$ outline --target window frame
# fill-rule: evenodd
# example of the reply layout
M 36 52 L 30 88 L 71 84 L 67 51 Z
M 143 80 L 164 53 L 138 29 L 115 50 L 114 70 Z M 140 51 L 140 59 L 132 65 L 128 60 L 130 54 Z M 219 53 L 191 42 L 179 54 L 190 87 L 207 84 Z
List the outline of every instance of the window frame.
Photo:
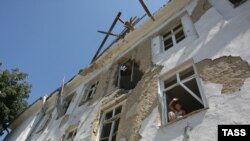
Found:
M 178 66 L 160 75 L 159 80 L 159 93 L 161 108 L 161 121 L 163 126 L 165 126 L 169 124 L 174 123 L 180 120 L 188 117 L 193 114 L 205 109 L 208 109 L 209 107 L 207 99 L 205 95 L 197 69 L 193 60 L 191 59 Z M 191 91 L 192 94 L 191 95 L 188 89 L 190 88 L 184 88 L 185 86 L 183 87 L 183 83 L 186 82 L 188 82 L 188 80 L 193 80 L 191 79 L 195 79 L 200 93 L 201 99 L 202 105 L 203 103 L 204 108 L 198 109 L 191 112 L 183 116 L 182 118 L 174 120 L 175 121 L 168 121 L 168 106 L 166 94 L 165 95 L 166 90 L 171 90 L 173 87 L 180 86 L 183 88 L 194 98 L 198 101 L 196 98 L 198 97 L 198 96 Z M 189 67 L 193 67 L 194 73 L 191 77 L 192 78 L 186 78 L 183 80 L 181 80 L 185 82 L 180 82 L 180 77 L 178 76 L 180 72 L 185 71 L 185 70 L 191 68 Z M 176 75 L 177 83 L 173 85 L 175 85 L 176 86 L 171 85 L 170 87 L 165 89 L 164 85 L 164 81 L 168 80 L 169 79 L 174 76 L 175 75 Z M 193 94 L 194 94 L 196 96 L 194 97 Z
M 117 133 L 114 133 L 117 134 L 119 130 L 120 121 L 123 110 L 123 104 L 119 104 L 119 105 L 114 106 L 105 110 L 102 112 L 101 113 L 100 124 L 100 128 L 99 128 L 97 141 L 101 141 L 101 136 L 103 128 L 104 123 L 103 125 L 103 123 L 106 121 L 104 121 L 107 113 L 111 112 L 112 110 L 112 117 L 105 122 L 107 122 L 112 123 L 109 135 L 108 140 L 111 141 L 114 134 L 113 132 L 114 132 L 115 124 L 116 121 L 119 120 L 118 129 L 117 128 Z M 121 110 L 119 114 L 115 115 L 115 112 L 117 108 L 118 108 L 121 107 Z
M 161 35 L 162 39 L 162 48 L 164 49 L 162 49 L 164 52 L 169 50 L 170 49 L 174 47 L 178 44 L 180 43 L 187 38 L 187 34 L 185 32 L 184 27 L 182 21 L 183 20 L 178 20 L 176 23 L 178 24 L 175 24 L 169 27 L 168 30 L 167 30 Z M 176 36 L 181 30 L 184 34 L 184 38 L 177 42 Z M 171 39 L 172 42 L 172 46 L 167 47 L 167 50 L 166 48 L 165 41 L 169 39 Z M 170 33 L 170 34 L 165 37 L 163 37 L 167 34 Z M 177 28 L 179 26 L 181 25 L 181 27 L 179 28 Z M 175 29 L 176 27 L 177 29 L 176 31 Z

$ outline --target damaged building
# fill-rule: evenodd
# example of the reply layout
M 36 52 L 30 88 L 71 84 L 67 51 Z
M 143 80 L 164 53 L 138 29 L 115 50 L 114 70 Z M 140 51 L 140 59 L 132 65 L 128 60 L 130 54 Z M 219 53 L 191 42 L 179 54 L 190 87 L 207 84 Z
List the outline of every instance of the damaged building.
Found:
M 39 99 L 31 105 L 10 124 L 11 133 L 6 136 L 5 141 L 181 141 L 195 140 L 210 141 L 217 140 L 217 124 L 250 124 L 250 52 L 250 0 L 172 0 L 162 7 L 138 27 L 132 29 L 121 37 L 103 52 L 96 56 L 88 67 L 82 70 L 69 81 L 46 97 Z M 180 102 L 182 110 L 186 112 L 180 116 L 170 115 L 172 108 L 170 103 L 176 98 Z

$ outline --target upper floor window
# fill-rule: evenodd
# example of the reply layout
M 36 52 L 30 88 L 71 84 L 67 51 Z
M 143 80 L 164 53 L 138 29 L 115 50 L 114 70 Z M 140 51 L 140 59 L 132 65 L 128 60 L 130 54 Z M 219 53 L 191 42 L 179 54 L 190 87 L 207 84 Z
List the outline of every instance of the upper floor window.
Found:
M 168 114 L 163 116 L 165 117 L 165 118 L 163 122 L 164 123 L 172 122 L 176 120 L 189 115 L 189 114 L 201 109 L 206 108 L 207 106 L 205 97 L 203 93 L 200 85 L 198 76 L 194 65 L 189 65 L 189 67 L 180 68 L 175 71 L 170 75 L 169 75 L 161 81 L 162 85 L 162 90 L 164 107 L 161 109 L 165 110 L 162 112 Z
M 117 82 L 117 86 L 121 89 L 129 90 L 135 88 L 136 85 L 141 78 L 143 74 L 139 69 L 139 65 L 133 60 L 129 60 L 124 63 L 120 65 L 119 66 Z
M 77 128 L 74 129 L 68 132 L 62 136 L 61 141 L 73 141 L 75 136 L 76 136 L 77 132 Z
M 122 110 L 122 106 L 118 106 L 120 107 L 117 107 L 103 114 L 102 121 L 102 123 L 99 141 L 116 141 L 116 137 L 118 130 L 120 118 L 120 115 Z
M 88 100 L 92 98 L 93 98 L 93 97 L 96 92 L 97 87 L 99 83 L 99 81 L 98 81 L 93 84 L 91 86 L 88 91 L 86 98 L 86 100 Z
M 65 115 L 67 111 L 74 96 L 75 94 L 76 96 L 76 92 L 74 92 L 70 94 L 64 98 L 63 99 L 61 93 L 58 94 L 57 105 L 56 103 L 57 111 L 57 118 L 55 119 L 58 119 L 64 115 Z
M 236 7 L 240 5 L 246 1 L 248 0 L 229 0 L 234 6 L 235 7 Z
M 52 118 L 52 111 L 54 110 L 50 110 L 50 111 L 46 113 L 46 114 L 43 118 L 40 124 L 39 125 L 38 130 L 37 128 L 37 133 L 43 131 L 48 127 L 49 123 Z
M 163 35 L 164 47 L 164 49 L 165 51 L 172 47 L 176 44 L 177 44 L 182 41 L 186 37 L 184 32 L 183 27 L 181 23 L 177 24 L 177 26 L 175 26 L 172 28 L 167 32 Z
M 76 92 L 74 92 L 68 96 L 65 98 L 64 97 L 63 104 L 63 115 L 67 112 L 67 108 L 68 109 L 71 102 Z
M 90 86 L 86 86 L 86 91 L 84 91 L 84 94 L 80 103 L 81 106 L 84 102 L 89 100 L 92 99 L 96 92 L 99 82 L 100 81 L 96 81 L 96 82 L 91 84 Z

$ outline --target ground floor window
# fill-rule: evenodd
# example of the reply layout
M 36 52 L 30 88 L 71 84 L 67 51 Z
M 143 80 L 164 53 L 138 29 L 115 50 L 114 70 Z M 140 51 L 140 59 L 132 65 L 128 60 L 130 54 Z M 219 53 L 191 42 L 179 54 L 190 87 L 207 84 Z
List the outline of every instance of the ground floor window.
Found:
M 164 77 L 161 81 L 161 85 L 163 101 L 163 108 L 165 115 L 164 123 L 172 122 L 185 116 L 187 116 L 191 113 L 196 111 L 207 107 L 206 100 L 204 95 L 200 84 L 198 75 L 194 65 L 192 63 L 188 65 L 184 65 L 184 67 L 180 66 L 169 74 L 167 73 L 167 77 L 162 76 Z
M 99 141 L 116 141 L 116 137 L 119 125 L 121 110 L 122 112 L 122 106 L 119 106 L 115 108 L 104 113 L 102 119 L 102 124 L 101 128 L 100 137 Z

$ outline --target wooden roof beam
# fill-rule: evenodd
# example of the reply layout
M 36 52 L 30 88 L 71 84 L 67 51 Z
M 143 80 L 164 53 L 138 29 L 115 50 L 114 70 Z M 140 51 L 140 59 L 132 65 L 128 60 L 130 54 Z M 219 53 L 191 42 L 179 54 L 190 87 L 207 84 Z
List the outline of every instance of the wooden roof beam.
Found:
M 121 35 L 118 34 L 110 33 L 103 31 L 99 31 L 101 30 L 97 31 L 98 32 L 104 34 L 105 34 L 108 35 L 106 34 L 113 36 L 119 37 Z
M 154 21 L 155 21 L 154 17 L 153 16 L 150 12 L 143 0 L 139 0 L 140 3 L 149 17 Z
M 120 12 L 119 12 L 116 17 L 108 31 L 108 35 L 107 33 L 103 40 L 97 51 L 91 61 L 91 63 L 94 62 L 94 61 L 97 57 L 101 50 L 108 38 L 113 29 L 116 24 L 122 13 Z

